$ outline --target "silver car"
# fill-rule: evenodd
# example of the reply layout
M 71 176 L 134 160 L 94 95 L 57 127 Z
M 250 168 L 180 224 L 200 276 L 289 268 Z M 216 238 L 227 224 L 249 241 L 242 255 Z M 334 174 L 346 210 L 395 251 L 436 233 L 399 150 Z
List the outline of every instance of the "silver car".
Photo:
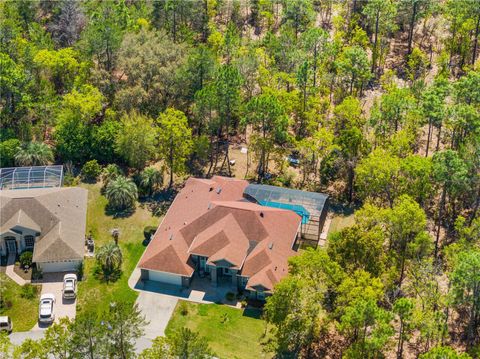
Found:
M 63 283 L 63 298 L 66 299 L 74 299 L 76 298 L 77 286 L 77 276 L 74 274 L 67 274 L 64 276 Z
M 54 309 L 55 298 L 54 294 L 48 293 L 50 294 L 45 294 L 41 295 L 39 309 L 39 322 L 42 323 L 51 323 L 53 322 L 55 318 Z

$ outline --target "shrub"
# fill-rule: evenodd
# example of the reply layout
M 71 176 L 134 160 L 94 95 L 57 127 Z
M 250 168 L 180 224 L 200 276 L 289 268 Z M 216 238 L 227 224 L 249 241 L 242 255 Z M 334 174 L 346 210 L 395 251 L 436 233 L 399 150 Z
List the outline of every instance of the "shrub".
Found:
M 24 267 L 28 266 L 30 267 L 32 265 L 32 261 L 33 253 L 30 251 L 24 251 L 20 256 L 20 264 L 22 268 L 26 268 Z
M 156 232 L 157 228 L 158 227 L 152 226 L 146 226 L 144 229 L 144 237 L 146 240 L 150 240 L 151 236 Z
M 20 142 L 18 139 L 12 138 L 14 139 L 9 139 L 2 142 L 0 142 L 0 167 L 10 167 L 14 166 L 14 159 L 19 147 L 20 147 Z
M 43 278 L 43 274 L 42 270 L 36 268 L 36 266 L 34 266 L 32 270 L 32 279 L 34 280 L 38 280 Z
M 22 285 L 21 293 L 21 297 L 27 299 L 31 299 L 35 298 L 38 292 L 38 287 L 34 285 L 26 283 L 23 287 Z
M 83 180 L 86 181 L 91 181 L 96 182 L 97 178 L 98 178 L 102 171 L 102 167 L 98 164 L 97 160 L 92 160 L 87 162 L 86 162 L 84 166 L 82 167 L 81 174 Z
M 82 262 L 78 265 L 77 269 L 77 272 L 78 280 L 82 280 L 84 275 L 84 271 L 83 262 Z
M 242 308 L 246 308 L 248 304 L 247 300 L 242 300 L 241 302 L 241 306 Z
M 77 186 L 79 183 L 79 178 L 74 176 L 74 175 L 68 173 L 64 175 L 63 181 L 63 185 L 67 187 Z
M 233 301 L 235 298 L 235 294 L 232 292 L 227 292 L 225 296 L 228 301 Z
M 188 307 L 187 303 L 183 302 L 181 302 L 179 306 L 179 309 L 180 313 L 182 316 L 186 316 L 187 315 L 189 311 L 188 312 Z

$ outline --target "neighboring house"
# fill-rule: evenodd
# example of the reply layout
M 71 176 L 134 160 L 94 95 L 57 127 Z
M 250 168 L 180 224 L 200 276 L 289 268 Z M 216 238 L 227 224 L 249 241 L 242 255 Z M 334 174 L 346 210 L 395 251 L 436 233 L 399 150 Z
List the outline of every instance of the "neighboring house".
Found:
M 138 264 L 142 279 L 189 287 L 194 271 L 209 276 L 213 285 L 227 281 L 241 290 L 248 290 L 252 298 L 263 299 L 272 292 L 274 285 L 288 273 L 288 258 L 297 254 L 294 248 L 302 227 L 302 216 L 294 210 L 283 209 L 289 205 L 271 201 L 269 206 L 257 204 L 249 193 L 259 185 L 251 185 L 246 181 L 216 176 L 211 179 L 202 179 L 190 178 L 176 197 Z M 321 208 L 326 214 L 326 195 L 314 194 L 322 196 Z M 309 192 L 281 189 L 296 194 L 304 194 Z M 264 186 L 265 191 L 278 187 Z
M 40 188 L 5 190 L 0 190 L 0 255 L 4 256 L 14 254 L 19 254 L 27 250 L 33 251 L 33 262 L 44 272 L 76 271 L 84 256 L 85 231 L 86 227 L 87 190 L 74 187 L 67 188 Z

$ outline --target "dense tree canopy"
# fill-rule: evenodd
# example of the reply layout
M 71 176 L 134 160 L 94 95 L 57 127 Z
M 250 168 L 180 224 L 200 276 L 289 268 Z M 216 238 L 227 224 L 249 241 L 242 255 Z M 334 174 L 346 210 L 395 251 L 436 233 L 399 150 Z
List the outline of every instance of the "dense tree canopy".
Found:
M 289 275 L 280 281 L 265 306 L 265 317 L 274 335 L 265 347 L 278 356 L 374 358 L 390 357 L 457 358 L 478 357 L 480 312 L 478 298 L 478 266 L 480 195 L 480 4 L 470 0 L 370 0 L 366 1 L 296 0 L 60 1 L 5 1 L 0 3 L 0 167 L 65 164 L 70 179 L 84 168 L 82 179 L 101 178 L 109 210 L 131 212 L 138 200 L 156 201 L 166 175 L 173 191 L 186 176 L 210 177 L 217 174 L 330 194 L 329 235 L 291 260 Z M 114 347 L 128 354 L 136 334 L 119 325 L 106 345 L 95 316 L 84 316 L 73 324 L 73 334 L 69 337 L 71 323 L 62 323 L 47 334 L 56 357 L 61 357 L 67 343 L 74 342 L 82 356 L 107 357 Z M 212 354 L 201 338 L 187 331 L 165 341 L 157 340 L 150 354 L 162 353 L 189 340 L 198 344 L 198 356 Z M 40 344 L 29 340 L 22 347 L 26 356 L 45 355 Z M 127 310 L 107 314 L 119 323 L 125 320 Z M 343 223 L 344 215 L 352 213 L 352 222 Z

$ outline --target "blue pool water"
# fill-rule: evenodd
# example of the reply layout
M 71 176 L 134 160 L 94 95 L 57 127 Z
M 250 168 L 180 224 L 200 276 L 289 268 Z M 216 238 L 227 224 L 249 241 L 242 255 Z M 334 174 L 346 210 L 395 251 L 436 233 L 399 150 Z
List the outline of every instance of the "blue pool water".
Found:
M 269 207 L 276 208 L 284 209 L 293 211 L 302 217 L 302 224 L 306 224 L 309 220 L 310 215 L 309 213 L 304 207 L 300 205 L 281 203 L 277 202 L 265 201 L 260 201 L 259 203 L 260 205 Z

